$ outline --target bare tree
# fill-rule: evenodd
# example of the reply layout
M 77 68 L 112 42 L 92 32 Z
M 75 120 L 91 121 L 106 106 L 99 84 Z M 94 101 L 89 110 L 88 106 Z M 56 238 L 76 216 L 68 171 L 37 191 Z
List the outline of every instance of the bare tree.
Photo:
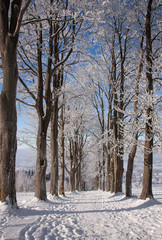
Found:
M 38 125 L 37 140 L 36 144 L 37 148 L 36 177 L 35 196 L 42 200 L 46 200 L 46 178 L 47 158 L 46 154 L 47 142 L 47 132 L 51 115 L 51 111 L 52 99 L 51 97 L 52 65 L 53 48 L 52 41 L 52 22 L 50 17 L 48 23 L 48 38 L 44 37 L 43 26 L 43 21 L 37 21 L 41 19 L 38 15 L 38 18 L 34 26 L 35 27 L 31 36 L 36 38 L 36 43 L 35 47 L 36 57 L 31 54 L 21 45 L 19 52 L 19 56 L 21 60 L 21 71 L 23 74 L 23 79 L 20 76 L 19 79 L 23 87 L 25 94 L 22 99 L 18 99 L 20 102 L 36 109 L 37 114 L 38 118 Z M 27 81 L 25 77 L 26 72 L 28 72 L 27 80 L 30 75 L 33 79 L 33 83 L 31 85 L 31 81 Z M 46 42 L 48 46 L 48 54 L 43 48 L 43 43 Z M 47 66 L 44 66 L 43 58 L 46 54 L 47 60 Z M 25 99 L 26 93 L 30 98 L 30 102 Z M 26 47 L 30 46 L 31 42 L 27 42 Z M 35 4 L 35 11 L 37 11 L 37 7 Z M 29 27 L 29 33 L 31 30 Z M 32 39 L 29 40 L 32 41 Z M 31 103 L 34 102 L 34 104 Z
M 101 135 L 102 147 L 102 162 L 99 161 L 99 188 L 101 188 L 104 192 L 105 190 L 105 164 L 106 160 L 105 153 L 105 141 L 104 137 L 105 133 L 105 111 L 104 96 L 104 92 L 100 83 L 99 82 L 95 85 L 97 85 L 96 90 L 97 90 L 95 95 L 94 98 L 93 105 L 97 113 L 97 116 L 99 123 Z M 102 181 L 101 185 L 100 186 L 100 181 Z
M 58 107 L 59 96 L 61 92 L 61 87 L 63 83 L 63 65 L 69 58 L 73 50 L 74 39 L 77 32 L 75 26 L 78 22 L 72 18 L 68 11 L 66 12 L 68 5 L 68 0 L 65 4 L 58 0 L 56 5 L 53 0 L 50 0 L 50 5 L 44 3 L 44 13 L 46 17 L 40 15 L 40 7 L 38 2 L 35 2 L 35 17 L 29 11 L 28 21 L 26 20 L 24 24 L 27 28 L 28 35 L 31 35 L 32 39 L 27 39 L 27 45 L 20 48 L 19 54 L 21 61 L 22 71 L 25 77 L 19 79 L 29 97 L 33 99 L 34 104 L 31 104 L 31 100 L 26 101 L 23 99 L 19 99 L 19 101 L 31 107 L 35 107 L 38 117 L 37 151 L 36 176 L 36 181 L 35 196 L 42 200 L 46 200 L 46 185 L 45 180 L 47 163 L 46 150 L 47 132 L 50 119 L 51 121 L 51 177 L 50 192 L 53 196 L 58 194 L 58 119 L 59 105 Z M 33 43 L 34 36 L 36 40 L 34 44 Z M 26 77 L 26 70 L 28 70 L 28 74 Z M 54 6 L 53 11 L 50 7 Z M 28 51 L 29 45 L 30 47 L 30 51 Z M 31 79 L 29 81 L 29 75 Z
M 60 23 L 54 23 L 54 55 L 53 82 L 53 87 L 52 96 L 53 100 L 51 118 L 51 171 L 50 194 L 58 196 L 58 165 L 59 167 L 58 160 L 58 127 L 59 99 L 60 91 L 63 84 L 64 65 L 70 57 L 73 51 L 75 39 L 81 27 L 82 23 L 82 19 L 78 18 L 78 19 L 74 17 L 75 9 L 73 9 L 73 3 L 71 6 L 69 1 L 66 1 L 62 6 L 65 11 L 65 13 L 63 16 L 63 22 L 62 27 L 60 27 Z M 70 12 L 70 14 L 66 14 L 66 11 L 66 10 Z M 60 29 L 61 28 L 61 31 L 57 31 Z
M 16 135 L 17 129 L 16 97 L 18 75 L 17 58 L 17 46 L 21 24 L 23 16 L 26 10 L 30 3 L 30 0 L 25 2 L 24 6 L 22 6 L 22 0 L 17 0 L 9 1 L 1 0 L 0 3 L 0 51 L 2 60 L 3 78 L 3 85 L 0 97 L 0 201 L 5 202 L 8 195 L 9 201 L 13 206 L 17 204 L 16 198 L 15 181 L 15 161 L 17 145 Z

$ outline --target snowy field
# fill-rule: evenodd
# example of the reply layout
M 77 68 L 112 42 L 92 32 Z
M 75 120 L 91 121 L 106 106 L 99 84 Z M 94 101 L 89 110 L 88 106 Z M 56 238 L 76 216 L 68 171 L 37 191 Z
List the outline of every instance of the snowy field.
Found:
M 18 204 L 21 209 L 15 210 L 11 210 L 8 206 L 1 203 L 0 206 L 0 240 L 14 240 L 18 239 L 23 240 L 62 240 L 60 239 L 71 240 L 79 239 L 92 240 L 106 239 L 113 240 L 124 240 L 128 239 L 133 240 L 138 240 L 142 239 L 149 240 L 162 240 L 162 184 L 157 184 L 153 186 L 154 195 L 155 199 L 143 201 L 138 199 L 138 198 L 135 194 L 133 198 L 128 199 L 121 193 L 116 195 L 100 191 L 91 191 L 71 193 L 67 193 L 65 197 L 53 198 L 48 196 L 48 202 L 39 201 L 33 197 L 33 193 L 18 193 Z M 134 193 L 138 195 L 140 194 L 140 188 L 135 188 Z

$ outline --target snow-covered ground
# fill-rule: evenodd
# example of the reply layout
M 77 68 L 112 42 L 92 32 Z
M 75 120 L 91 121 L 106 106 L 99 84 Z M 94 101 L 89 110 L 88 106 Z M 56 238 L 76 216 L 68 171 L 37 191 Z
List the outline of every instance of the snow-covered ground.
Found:
M 7 205 L 0 203 L 0 240 L 14 240 L 18 239 L 23 240 L 59 240 L 63 239 L 68 240 L 82 239 L 87 240 L 97 240 L 101 239 L 118 240 L 118 239 L 123 240 L 129 239 L 134 240 L 162 240 L 162 184 L 153 184 L 154 199 L 144 201 L 138 199 L 137 195 L 139 196 L 141 189 L 139 186 L 134 189 L 134 197 L 129 199 L 125 197 L 122 193 L 116 195 L 100 191 L 91 191 L 71 193 L 67 193 L 65 197 L 55 198 L 48 196 L 48 202 L 40 201 L 33 197 L 35 193 L 18 193 L 17 197 L 20 209 L 16 210 L 10 209 Z
M 133 193 L 134 197 L 130 198 L 126 198 L 122 193 L 116 195 L 100 191 L 91 191 L 71 193 L 66 193 L 65 197 L 54 198 L 48 195 L 48 202 L 39 201 L 34 197 L 34 192 L 22 193 L 18 193 L 17 196 L 18 204 L 20 208 L 16 210 L 10 209 L 10 207 L 4 204 L 0 203 L 0 240 L 74 240 L 156 240 L 162 240 L 162 165 L 161 156 L 155 157 L 153 172 L 153 189 L 154 199 L 144 201 L 138 199 L 142 190 L 143 156 L 139 155 L 135 162 L 133 178 Z

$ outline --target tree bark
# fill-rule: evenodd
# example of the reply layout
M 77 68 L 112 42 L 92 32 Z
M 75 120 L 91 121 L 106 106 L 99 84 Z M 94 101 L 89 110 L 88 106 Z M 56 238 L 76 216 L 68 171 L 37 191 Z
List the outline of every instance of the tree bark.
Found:
M 9 197 L 9 201 L 12 206 L 17 204 L 16 198 L 15 179 L 15 164 L 17 145 L 16 133 L 17 131 L 17 124 L 16 101 L 16 94 L 18 75 L 16 53 L 12 42 L 10 42 L 6 50 L 2 59 L 3 65 L 3 86 L 2 91 L 0 97 L 0 156 L 1 154 L 0 161 L 0 201 L 5 202 L 8 195 Z M 7 39 L 10 41 L 12 40 Z
M 125 187 L 126 187 L 125 191 L 126 189 L 126 193 L 125 193 L 127 197 L 131 197 L 132 195 L 132 180 L 133 168 L 134 158 L 136 153 L 137 147 L 137 142 L 136 142 L 138 138 L 138 133 L 137 133 L 134 140 L 135 140 L 135 142 L 132 147 L 131 152 L 129 154 L 127 167 L 126 178 Z
M 143 185 L 142 192 L 140 196 L 140 199 L 152 198 L 153 197 L 152 188 L 152 178 L 153 158 L 153 88 L 152 67 L 153 62 L 152 55 L 152 49 L 151 28 L 151 24 L 152 4 L 153 0 L 149 0 L 148 3 L 147 8 L 146 21 L 145 25 L 146 43 L 146 90 L 147 102 L 146 117 L 145 132 L 145 136 L 144 157 L 144 162 L 143 181 Z
M 107 156 L 107 169 L 106 184 L 106 191 L 109 192 L 111 187 L 111 183 L 110 178 L 111 180 L 110 166 L 111 157 L 109 153 Z
M 11 5 L 9 1 L 0 1 L 0 51 L 2 60 L 3 78 L 3 83 L 2 90 L 0 96 L 0 201 L 5 202 L 7 201 L 7 196 L 8 196 L 10 204 L 17 206 L 16 194 L 15 183 L 15 164 L 17 145 L 16 132 L 17 134 L 17 123 L 16 100 L 16 96 L 18 76 L 17 57 L 17 46 L 20 28 L 23 15 L 31 1 L 28 0 L 25 5 L 21 10 L 21 0 L 13 0 Z
M 109 104 L 108 117 L 107 132 L 108 130 L 108 139 L 107 150 L 108 148 L 107 157 L 107 171 L 106 188 L 106 192 L 111 191 L 111 178 L 113 178 L 113 176 L 111 176 L 111 165 L 112 157 L 112 153 L 111 153 L 113 145 L 112 140 L 113 125 L 112 112 L 112 103 L 113 95 L 111 89 L 112 91 L 112 85 L 110 82 L 109 87 L 109 93 L 108 100 Z M 112 170 L 112 174 L 114 171 L 115 170 Z
M 80 171 L 80 189 L 81 191 L 85 191 L 86 185 L 84 177 L 84 171 L 83 173 L 84 169 L 84 166 L 85 168 L 84 163 L 82 157 L 82 150 L 80 150 L 80 158 L 79 156 L 81 164 Z
M 78 191 L 80 191 L 81 175 L 81 162 L 80 162 L 77 168 L 76 173 L 76 188 L 74 188 Z
M 71 160 L 70 164 L 70 168 L 69 179 L 69 191 L 71 192 L 75 191 L 75 168 L 74 153 L 74 145 L 72 137 L 70 140 L 70 162 Z
M 75 173 L 74 169 L 71 169 L 69 176 L 69 192 L 74 192 L 75 190 Z
M 39 125 L 37 139 L 37 154 L 36 171 L 36 175 L 35 192 L 35 197 L 36 197 L 41 200 L 45 200 L 47 199 L 46 192 L 46 170 L 47 166 L 46 151 L 46 137 L 47 131 L 44 125 L 44 121 L 41 119 L 39 119 Z
M 116 193 L 120 191 L 119 185 L 120 181 L 120 169 L 119 165 L 118 150 L 118 131 L 117 116 L 118 118 L 117 111 L 118 103 L 117 90 L 116 67 L 116 61 L 115 57 L 114 46 L 115 37 L 114 35 L 113 46 L 112 55 L 112 59 L 113 77 L 113 96 L 114 100 L 113 107 L 113 143 L 114 147 L 113 152 L 113 164 L 110 166 L 114 168 L 114 172 L 112 175 L 113 178 L 114 176 L 114 192 Z
M 102 188 L 102 172 L 100 160 L 99 159 L 98 170 L 98 189 L 101 190 Z
M 37 62 L 38 66 L 37 71 L 38 85 L 38 89 L 36 103 L 36 108 L 38 116 L 38 124 L 37 145 L 37 151 L 36 172 L 35 198 L 36 197 L 41 200 L 45 200 L 47 199 L 46 192 L 46 174 L 47 162 L 46 151 L 47 141 L 46 143 L 47 132 L 51 115 L 51 86 L 50 88 L 51 80 L 51 68 L 52 62 L 50 57 L 48 59 L 48 64 L 46 76 L 45 87 L 45 98 L 44 95 L 44 89 L 43 70 L 42 55 L 43 57 L 42 48 L 43 40 L 42 27 L 42 23 L 39 23 L 39 25 L 37 31 Z M 51 29 L 52 27 L 50 22 L 49 31 L 49 46 L 50 56 L 53 56 L 52 55 L 52 48 L 51 43 L 52 45 L 51 39 L 52 31 Z M 44 103 L 46 107 L 45 109 L 44 105 Z M 45 103 L 44 102 L 45 99 Z
M 60 142 L 61 148 L 61 158 L 60 156 L 61 168 L 60 178 L 59 193 L 61 195 L 65 195 L 64 190 L 64 174 L 65 176 L 64 171 L 65 171 L 64 168 L 65 161 L 64 160 L 64 112 L 65 106 L 63 105 L 61 109 L 60 125 L 61 139 L 61 144 Z
M 51 172 L 50 189 L 50 194 L 53 195 L 58 196 L 58 96 L 55 95 L 54 104 L 52 108 L 51 125 Z
M 58 196 L 58 111 L 59 113 L 58 106 L 58 100 L 59 96 L 58 95 L 60 88 L 60 82 L 61 74 L 59 69 L 58 69 L 56 70 L 55 70 L 53 78 L 53 102 L 52 106 L 51 123 L 51 171 L 50 190 L 50 194 L 53 195 Z M 60 62 L 59 55 L 59 35 L 58 28 L 59 30 L 59 26 L 56 22 L 56 24 L 54 24 L 54 35 L 55 33 L 54 42 L 54 55 L 55 59 L 54 60 L 54 64 L 56 65 Z
M 112 158 L 110 162 L 110 192 L 113 193 L 115 192 L 114 183 L 115 183 L 114 170 L 114 159 Z

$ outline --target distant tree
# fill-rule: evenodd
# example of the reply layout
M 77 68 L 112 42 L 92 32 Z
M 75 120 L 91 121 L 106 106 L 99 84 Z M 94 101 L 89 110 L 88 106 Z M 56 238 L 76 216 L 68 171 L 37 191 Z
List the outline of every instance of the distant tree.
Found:
M 87 137 L 85 128 L 86 126 L 86 114 L 84 104 L 85 104 L 84 93 L 82 95 L 76 91 L 78 90 L 74 82 L 70 84 L 70 89 L 68 89 L 68 83 L 65 87 L 65 99 L 63 100 L 64 104 L 64 131 L 62 134 L 62 119 L 60 119 L 60 129 L 59 133 L 61 144 L 60 160 L 62 157 L 62 136 L 64 136 L 64 150 L 65 148 L 64 157 L 65 157 L 64 162 L 64 168 L 69 176 L 69 191 L 73 192 L 72 191 L 84 189 L 84 178 L 83 176 L 84 172 L 83 168 L 85 167 L 83 162 L 86 156 L 86 152 L 85 149 Z M 62 160 L 60 164 L 61 172 L 63 171 L 62 166 L 63 168 Z M 83 99 L 80 102 L 80 96 Z M 61 173 L 60 177 L 63 177 Z M 62 111 L 61 116 L 62 118 Z
M 19 192 L 29 192 L 29 191 L 33 192 L 35 189 L 35 176 L 34 172 L 33 172 L 29 170 L 30 171 L 18 170 L 20 171 L 16 171 L 16 191 Z
M 69 167 L 68 169 L 67 164 L 66 162 L 65 169 L 69 175 L 69 191 L 72 192 L 76 190 L 81 190 L 82 180 L 81 168 L 83 160 L 83 158 L 86 156 L 83 154 L 84 142 L 84 135 L 81 134 L 80 130 L 80 126 L 78 126 L 78 127 L 74 132 L 69 138 L 68 140 L 69 146 L 68 145 L 69 151 L 69 164 L 68 162 Z
M 17 45 L 23 16 L 26 10 L 30 3 L 30 0 L 24 1 L 24 5 L 22 5 L 22 0 L 17 0 L 9 1 L 1 0 L 0 3 L 0 52 L 2 61 L 3 79 L 3 83 L 2 90 L 0 96 L 0 201 L 5 202 L 8 195 L 10 204 L 17 205 L 15 183 L 15 163 L 17 144 L 16 136 L 17 130 L 17 124 L 16 101 L 16 96 L 18 76 L 17 55 Z

